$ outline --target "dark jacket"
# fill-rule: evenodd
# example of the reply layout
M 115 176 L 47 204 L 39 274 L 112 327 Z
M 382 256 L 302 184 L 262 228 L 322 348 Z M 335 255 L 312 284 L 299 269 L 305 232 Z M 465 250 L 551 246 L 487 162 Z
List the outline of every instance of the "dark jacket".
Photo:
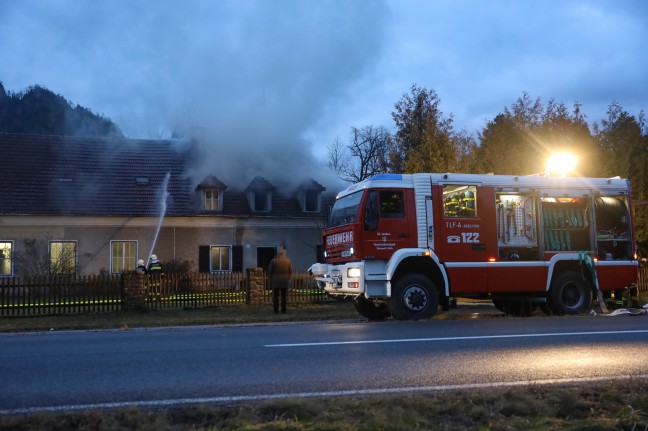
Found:
M 150 264 L 148 269 L 149 273 L 152 277 L 156 277 L 159 278 L 163 271 L 160 262 L 157 260 L 152 260 Z
M 267 271 L 270 281 L 270 287 L 274 289 L 285 289 L 289 288 L 292 271 L 292 263 L 287 257 L 280 255 L 280 256 L 273 258 L 270 263 Z
M 138 265 L 135 270 L 141 272 L 145 274 L 148 274 L 148 270 L 145 265 L 141 264 L 143 265 Z

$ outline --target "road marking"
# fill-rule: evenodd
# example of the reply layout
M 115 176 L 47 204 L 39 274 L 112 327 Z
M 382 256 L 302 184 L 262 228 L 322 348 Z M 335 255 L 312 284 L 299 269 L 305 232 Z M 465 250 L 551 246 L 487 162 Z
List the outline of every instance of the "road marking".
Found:
M 625 331 L 608 331 L 586 332 L 552 333 L 526 334 L 495 335 L 475 336 L 449 337 L 422 338 L 410 339 L 394 339 L 372 340 L 342 341 L 320 342 L 295 343 L 275 344 L 264 345 L 264 347 L 297 347 L 320 346 L 348 345 L 367 344 L 379 344 L 396 343 L 444 341 L 481 340 L 515 338 L 540 337 L 582 336 L 583 335 L 614 335 L 644 333 L 648 333 L 648 330 L 629 330 Z
M 80 404 L 7 409 L 0 410 L 0 415 L 14 415 L 31 414 L 41 412 L 51 412 L 56 413 L 72 411 L 106 409 L 114 409 L 134 407 L 143 408 L 164 408 L 200 404 L 228 404 L 244 402 L 254 402 L 280 399 L 376 395 L 391 395 L 403 393 L 417 393 L 500 388 L 520 387 L 559 384 L 575 384 L 631 380 L 635 382 L 639 380 L 648 380 L 648 374 L 641 375 L 631 375 L 552 379 L 481 383 L 428 386 L 346 390 L 266 394 L 211 397 L 185 398 L 158 400 L 137 400 L 122 402 Z

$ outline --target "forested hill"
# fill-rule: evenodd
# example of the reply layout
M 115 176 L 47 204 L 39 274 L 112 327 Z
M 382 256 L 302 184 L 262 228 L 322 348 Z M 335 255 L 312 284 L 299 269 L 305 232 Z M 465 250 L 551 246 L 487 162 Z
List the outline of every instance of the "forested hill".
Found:
M 0 81 L 0 132 L 87 137 L 108 137 L 123 138 L 124 136 L 121 130 L 110 120 L 93 113 L 88 109 L 76 104 L 75 108 L 62 96 L 40 86 L 33 86 L 20 93 L 6 92 L 4 87 Z

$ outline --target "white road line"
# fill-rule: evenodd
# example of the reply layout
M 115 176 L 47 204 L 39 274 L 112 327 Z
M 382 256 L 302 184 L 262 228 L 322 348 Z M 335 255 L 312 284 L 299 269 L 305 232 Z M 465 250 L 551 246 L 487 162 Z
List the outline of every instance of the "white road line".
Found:
M 366 389 L 331 391 L 287 393 L 211 397 L 187 398 L 158 400 L 135 400 L 127 402 L 95 403 L 8 409 L 0 410 L 0 415 L 14 415 L 31 414 L 41 412 L 51 412 L 55 413 L 73 411 L 105 409 L 115 409 L 132 407 L 145 408 L 164 408 L 184 405 L 207 404 L 227 404 L 245 402 L 254 402 L 277 399 L 330 397 L 347 396 L 390 395 L 402 393 L 417 393 L 498 388 L 520 387 L 557 384 L 574 384 L 634 380 L 648 380 L 648 374 L 641 375 L 629 375 L 537 380 L 464 384 L 431 386 Z
M 482 340 L 495 339 L 516 338 L 539 337 L 557 337 L 568 336 L 591 335 L 614 335 L 640 333 L 648 333 L 648 330 L 628 330 L 626 331 L 607 331 L 585 332 L 553 333 L 525 334 L 496 335 L 476 336 L 448 337 L 423 338 L 409 339 L 394 339 L 372 340 L 342 341 L 320 342 L 295 343 L 275 344 L 264 345 L 264 347 L 298 347 L 321 346 L 347 345 L 368 344 L 404 343 L 411 342 L 431 342 L 471 340 Z

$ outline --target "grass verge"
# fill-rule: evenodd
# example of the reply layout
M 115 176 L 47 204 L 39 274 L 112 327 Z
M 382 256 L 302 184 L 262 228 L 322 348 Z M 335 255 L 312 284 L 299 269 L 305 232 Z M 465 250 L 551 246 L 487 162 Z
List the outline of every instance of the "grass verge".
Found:
M 0 318 L 0 332 L 14 332 L 60 330 L 101 329 L 125 329 L 134 328 L 226 324 L 269 323 L 297 321 L 355 319 L 360 319 L 352 304 L 348 302 L 333 302 L 324 304 L 296 304 L 290 307 L 287 314 L 274 314 L 271 305 L 258 307 L 233 305 L 218 307 L 194 309 L 162 309 L 143 312 L 127 311 L 50 316 L 6 317 Z
M 630 382 L 619 381 L 578 386 L 534 386 L 497 390 L 459 391 L 427 394 L 357 398 L 290 399 L 222 406 L 203 405 L 163 410 L 146 410 L 134 408 L 115 410 L 59 413 L 42 413 L 29 416 L 0 416 L 0 429 L 15 430 L 185 430 L 431 430 L 642 430 L 648 429 L 648 381 L 637 380 Z

